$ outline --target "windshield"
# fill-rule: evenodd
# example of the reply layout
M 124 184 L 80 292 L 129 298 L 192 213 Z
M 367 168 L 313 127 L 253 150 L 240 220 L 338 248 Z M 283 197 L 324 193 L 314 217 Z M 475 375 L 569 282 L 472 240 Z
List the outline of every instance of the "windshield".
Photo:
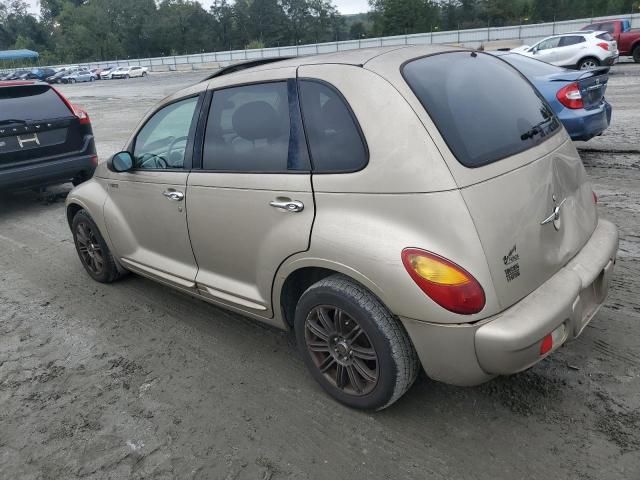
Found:
M 450 52 L 417 59 L 406 64 L 401 73 L 432 119 L 452 152 L 460 163 L 468 167 L 479 167 L 522 152 L 543 142 L 551 134 L 559 130 L 560 124 L 547 103 L 525 78 L 513 67 L 489 54 L 470 52 Z

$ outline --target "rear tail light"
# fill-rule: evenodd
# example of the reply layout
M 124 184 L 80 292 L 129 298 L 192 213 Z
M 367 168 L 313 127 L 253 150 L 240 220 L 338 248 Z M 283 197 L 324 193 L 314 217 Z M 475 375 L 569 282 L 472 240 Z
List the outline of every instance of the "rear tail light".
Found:
M 90 117 L 86 111 L 80 108 L 73 105 L 60 91 L 53 87 L 51 87 L 61 99 L 65 104 L 74 114 L 78 118 L 81 125 L 90 125 L 91 123 Z
M 95 167 L 97 167 L 98 163 L 98 156 L 96 155 L 92 155 L 90 161 L 91 159 L 91 165 Z
M 596 45 L 606 51 L 609 51 L 609 43 L 603 42 L 601 42 Z
M 593 190 L 592 195 L 593 193 L 593 198 L 594 204 L 597 204 L 598 202 L 598 197 L 597 195 Z
M 81 108 L 77 107 L 74 106 L 73 109 L 76 116 L 77 116 L 79 120 L 81 125 L 86 125 L 91 124 L 91 121 L 89 116 L 87 112 Z
M 484 292 L 478 281 L 469 273 L 461 267 L 450 261 L 436 254 L 419 249 L 409 248 L 402 251 L 402 261 L 408 273 L 421 290 L 440 306 L 452 312 L 462 314 L 474 314 L 479 312 L 484 308 L 486 300 Z
M 566 107 L 572 109 L 579 109 L 584 108 L 584 104 L 581 93 L 579 88 L 578 83 L 574 82 L 565 86 L 557 92 L 556 96 L 560 103 Z

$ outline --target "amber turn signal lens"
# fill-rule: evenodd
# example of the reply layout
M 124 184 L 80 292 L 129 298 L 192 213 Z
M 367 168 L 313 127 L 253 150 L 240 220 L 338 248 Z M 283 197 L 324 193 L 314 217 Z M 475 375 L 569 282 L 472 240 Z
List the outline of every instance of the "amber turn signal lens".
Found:
M 447 259 L 435 254 L 421 249 L 408 248 L 402 251 L 402 261 L 407 271 L 414 281 L 431 299 L 444 308 L 452 312 L 462 314 L 472 314 L 480 312 L 484 308 L 486 300 L 484 292 L 478 281 L 469 273 L 461 267 Z

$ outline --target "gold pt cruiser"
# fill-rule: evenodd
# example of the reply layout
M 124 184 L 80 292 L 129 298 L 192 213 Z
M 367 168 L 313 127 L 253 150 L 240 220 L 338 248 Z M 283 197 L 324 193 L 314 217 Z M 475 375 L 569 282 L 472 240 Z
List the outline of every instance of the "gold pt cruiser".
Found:
M 286 59 L 266 59 L 225 68 L 204 81 L 170 96 L 143 120 L 123 151 L 97 167 L 94 178 L 73 190 L 67 199 L 67 215 L 80 259 L 92 279 L 109 283 L 132 271 L 202 299 L 284 329 L 294 329 L 301 353 L 312 375 L 333 398 L 355 408 L 382 409 L 392 404 L 413 384 L 421 365 L 431 379 L 467 387 L 529 368 L 581 333 L 606 298 L 618 247 L 617 227 L 597 216 L 597 200 L 574 145 L 545 100 L 519 72 L 498 57 L 449 47 L 401 46 Z

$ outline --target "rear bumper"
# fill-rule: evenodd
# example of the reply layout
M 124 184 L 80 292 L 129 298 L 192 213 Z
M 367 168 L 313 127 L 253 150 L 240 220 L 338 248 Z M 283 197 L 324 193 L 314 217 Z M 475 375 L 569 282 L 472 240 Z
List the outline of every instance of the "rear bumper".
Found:
M 617 61 L 619 57 L 618 53 L 603 60 L 602 65 L 607 66 L 613 66 Z
M 0 188 L 9 189 L 31 188 L 58 184 L 68 182 L 76 178 L 80 177 L 87 179 L 92 177 L 96 167 L 96 158 L 95 153 L 84 153 L 79 155 L 64 157 L 27 165 L 21 165 L 5 169 L 0 169 Z
M 565 128 L 573 141 L 587 141 L 594 137 L 603 133 L 610 125 L 612 113 L 612 107 L 608 102 L 603 101 L 602 105 L 595 109 L 587 110 L 575 110 L 565 109 L 558 115 Z
M 583 248 L 567 265 L 530 295 L 500 314 L 475 324 L 450 325 L 434 324 L 403 318 L 403 323 L 415 346 L 427 374 L 434 379 L 457 385 L 468 386 L 480 384 L 498 375 L 508 375 L 527 369 L 549 355 L 564 343 L 579 336 L 605 300 L 613 272 L 618 245 L 617 227 L 605 220 L 599 220 L 597 227 L 589 241 Z M 540 354 L 541 342 L 548 334 L 553 334 L 553 347 L 548 353 Z

